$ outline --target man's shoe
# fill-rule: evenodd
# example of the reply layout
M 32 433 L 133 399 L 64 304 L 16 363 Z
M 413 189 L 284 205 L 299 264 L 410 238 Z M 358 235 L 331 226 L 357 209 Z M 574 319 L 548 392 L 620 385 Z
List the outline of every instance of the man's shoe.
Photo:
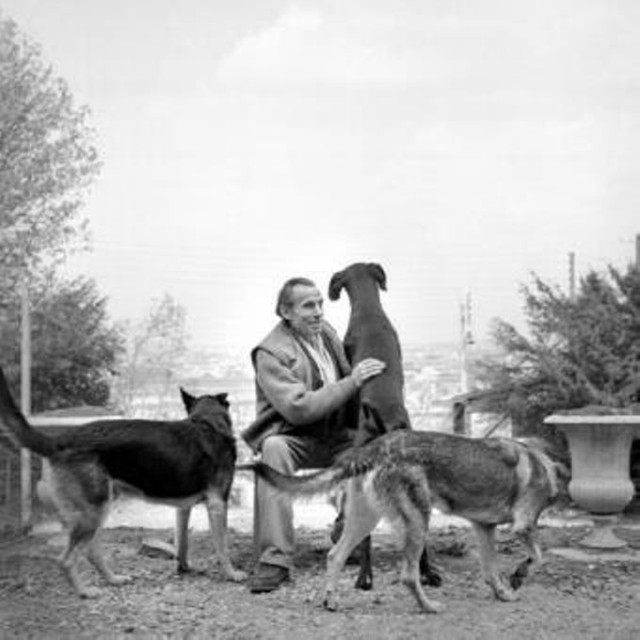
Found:
M 264 593 L 274 591 L 290 579 L 289 570 L 285 567 L 263 563 L 260 563 L 255 572 L 250 578 L 248 583 L 249 589 L 251 593 Z

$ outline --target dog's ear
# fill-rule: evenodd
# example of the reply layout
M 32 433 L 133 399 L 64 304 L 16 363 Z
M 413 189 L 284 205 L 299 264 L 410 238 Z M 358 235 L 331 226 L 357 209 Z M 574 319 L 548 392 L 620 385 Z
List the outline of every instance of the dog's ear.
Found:
M 187 412 L 190 413 L 196 398 L 187 392 L 180 386 L 180 391 L 183 404 Z
M 382 266 L 376 263 L 370 263 L 367 265 L 367 269 L 370 274 L 376 281 L 378 283 L 381 290 L 386 291 L 386 274 Z
M 344 285 L 344 271 L 340 271 L 335 273 L 331 278 L 328 290 L 328 295 L 330 300 L 335 301 L 339 299 L 341 291 Z
M 227 408 L 231 405 L 230 404 L 227 398 L 228 398 L 228 393 L 220 393 L 215 396 L 222 405 L 226 408 Z

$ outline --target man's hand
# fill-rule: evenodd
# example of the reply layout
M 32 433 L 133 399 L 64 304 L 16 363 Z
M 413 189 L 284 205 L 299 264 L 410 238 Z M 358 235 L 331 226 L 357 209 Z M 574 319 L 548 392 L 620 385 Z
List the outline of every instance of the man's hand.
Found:
M 368 358 L 359 362 L 353 369 L 351 375 L 359 389 L 367 380 L 381 374 L 386 367 L 386 365 L 383 361 L 373 358 Z

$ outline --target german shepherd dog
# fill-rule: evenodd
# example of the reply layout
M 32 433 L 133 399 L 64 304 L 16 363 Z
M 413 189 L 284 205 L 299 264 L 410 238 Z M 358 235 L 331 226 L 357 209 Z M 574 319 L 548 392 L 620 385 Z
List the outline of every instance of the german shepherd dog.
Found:
M 50 479 L 39 481 L 37 489 L 39 498 L 54 507 L 61 522 L 68 532 L 68 543 L 59 560 L 63 570 L 78 595 L 87 598 L 98 597 L 100 590 L 81 584 L 76 567 L 80 554 L 86 550 L 89 561 L 110 585 L 120 585 L 129 581 L 128 577 L 113 573 L 107 565 L 101 551 L 97 535 L 107 517 L 115 488 L 148 500 L 178 507 L 179 513 L 176 538 L 178 572 L 188 571 L 187 552 L 187 530 L 190 508 L 197 503 L 205 502 L 216 551 L 224 575 L 233 582 L 245 579 L 247 574 L 234 568 L 230 560 L 226 536 L 227 505 L 234 473 L 236 450 L 225 393 L 195 397 L 180 389 L 188 417 L 178 421 L 160 421 L 127 419 L 95 421 L 59 435 L 49 436 L 33 428 L 17 407 L 10 393 L 4 374 L 0 368 L 0 419 L 16 443 L 46 458 L 50 464 Z
M 355 440 L 357 446 L 363 445 L 386 433 L 411 428 L 410 418 L 404 402 L 404 376 L 401 347 L 398 335 L 380 301 L 380 290 L 387 291 L 387 278 L 384 269 L 378 263 L 355 263 L 332 275 L 327 293 L 332 301 L 339 299 L 342 289 L 346 290 L 350 301 L 351 309 L 348 326 L 344 339 L 345 352 L 352 366 L 367 357 L 375 357 L 385 362 L 386 367 L 382 374 L 369 381 L 361 390 L 358 397 L 359 411 L 358 425 Z M 355 584 L 356 588 L 367 590 L 373 587 L 373 578 L 371 554 L 371 539 L 368 535 L 353 553 L 360 560 L 360 571 Z M 420 559 L 421 583 L 438 587 L 441 583 L 441 577 L 430 562 L 426 547 Z M 343 511 L 341 510 L 332 535 L 333 543 L 338 540 L 342 526 Z
M 364 447 L 350 449 L 331 467 L 303 477 L 282 475 L 261 462 L 254 463 L 254 471 L 274 486 L 293 495 L 323 493 L 351 481 L 355 489 L 347 493 L 344 530 L 339 540 L 329 552 L 323 605 L 331 611 L 337 608 L 336 585 L 339 574 L 353 548 L 373 530 L 383 516 L 403 526 L 403 559 L 401 579 L 415 597 L 423 612 L 433 613 L 443 610 L 443 605 L 428 598 L 421 586 L 419 576 L 419 559 L 425 544 L 432 507 L 470 520 L 477 535 L 484 578 L 498 599 L 508 602 L 517 598 L 515 592 L 542 558 L 537 536 L 537 521 L 540 514 L 564 489 L 568 472 L 562 462 L 554 457 L 545 441 L 498 438 L 474 439 L 463 436 L 433 432 L 397 431 L 380 437 Z M 517 566 L 506 582 L 499 576 L 494 542 L 496 525 L 512 522 L 512 530 L 526 545 L 528 557 Z

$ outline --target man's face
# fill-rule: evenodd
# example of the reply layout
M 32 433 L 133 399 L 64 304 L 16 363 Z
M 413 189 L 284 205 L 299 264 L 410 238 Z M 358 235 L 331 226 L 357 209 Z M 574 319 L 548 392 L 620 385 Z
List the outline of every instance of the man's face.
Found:
M 292 302 L 291 306 L 282 311 L 283 315 L 288 321 L 293 330 L 297 332 L 304 338 L 309 339 L 320 335 L 321 327 L 321 321 L 323 317 L 323 299 L 321 293 L 317 288 L 303 285 L 295 285 L 292 290 L 291 300 Z

